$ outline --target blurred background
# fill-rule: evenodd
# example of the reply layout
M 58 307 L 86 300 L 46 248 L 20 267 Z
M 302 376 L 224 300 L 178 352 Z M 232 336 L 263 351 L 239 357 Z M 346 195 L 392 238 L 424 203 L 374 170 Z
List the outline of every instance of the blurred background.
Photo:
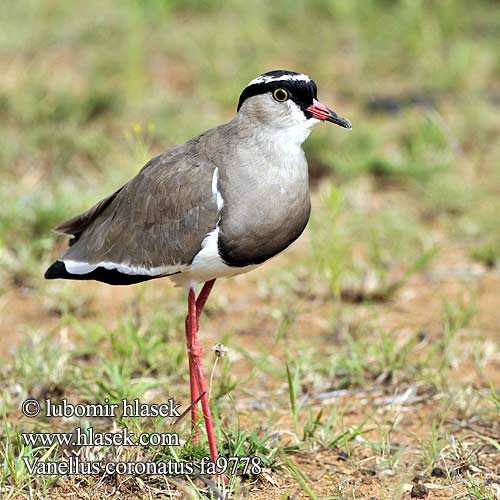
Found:
M 165 280 L 124 289 L 89 283 L 44 282 L 43 271 L 65 247 L 66 239 L 50 232 L 56 224 L 82 211 L 126 182 L 152 156 L 232 118 L 241 90 L 257 75 L 276 68 L 308 73 L 318 84 L 320 100 L 354 123 L 351 134 L 337 127 L 317 126 L 305 145 L 313 195 L 313 215 L 306 234 L 290 251 L 255 273 L 218 284 L 204 327 L 207 344 L 223 340 L 234 352 L 217 369 L 213 391 L 220 427 L 235 425 L 234 400 L 245 428 L 252 431 L 257 420 L 273 437 L 282 428 L 294 433 L 293 445 L 314 463 L 322 449 L 349 456 L 348 470 L 329 471 L 330 489 L 347 473 L 364 478 L 360 460 L 370 458 L 375 491 L 406 492 L 406 475 L 443 468 L 442 487 L 475 498 L 490 498 L 485 483 L 498 465 L 498 397 L 492 389 L 500 384 L 499 308 L 500 284 L 500 5 L 493 0 L 256 1 L 127 0 L 117 1 L 4 0 L 0 20 L 0 352 L 5 426 L 1 440 L 11 443 L 10 453 L 4 452 L 3 484 L 20 496 L 29 480 L 15 451 L 17 433 L 24 428 L 17 409 L 26 395 L 63 395 L 77 401 L 137 396 L 160 400 L 169 389 L 181 398 L 188 390 L 182 333 L 184 295 Z M 294 478 L 294 470 L 313 477 L 318 470 L 282 455 L 288 439 L 269 441 L 260 434 L 237 451 L 248 452 L 253 445 L 265 456 L 274 480 L 313 498 Z M 366 393 L 379 396 L 406 393 L 423 417 L 418 427 L 394 416 L 383 401 L 369 403 L 390 412 L 366 421 Z M 453 434 L 471 454 L 460 455 L 448 440 L 459 422 L 483 422 L 494 444 Z M 402 475 L 378 482 L 378 471 L 389 469 Z M 340 401 L 337 391 L 347 391 L 353 398 Z M 280 404 L 258 407 L 255 398 Z M 271 482 L 262 489 L 273 499 Z M 227 451 L 235 443 L 225 435 Z
M 152 155 L 233 117 L 240 92 L 251 78 L 270 69 L 283 68 L 308 73 L 318 82 L 321 99 L 351 119 L 356 129 L 351 135 L 324 127 L 317 129 L 306 145 L 313 179 L 324 175 L 342 185 L 364 175 L 379 187 L 396 184 L 409 196 L 408 205 L 445 226 L 482 261 L 493 265 L 500 254 L 495 190 L 498 180 L 498 111 L 500 104 L 498 41 L 500 11 L 496 2 L 455 0 L 435 2 L 421 0 L 344 2 L 314 1 L 241 2 L 152 0 L 116 2 L 67 2 L 45 1 L 6 2 L 0 23 L 1 75 L 0 102 L 2 147 L 0 153 L 2 174 L 0 223 L 3 277 L 1 286 L 37 284 L 54 240 L 49 231 L 57 222 L 86 207 L 128 179 Z

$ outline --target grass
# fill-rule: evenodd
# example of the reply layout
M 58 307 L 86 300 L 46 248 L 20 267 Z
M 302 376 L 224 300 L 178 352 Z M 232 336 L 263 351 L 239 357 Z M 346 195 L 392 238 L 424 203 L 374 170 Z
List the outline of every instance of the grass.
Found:
M 379 213 L 372 214 L 369 227 L 366 226 L 367 207 L 354 207 L 341 199 L 337 190 L 331 187 L 325 195 L 328 211 L 316 213 L 314 246 L 317 257 L 314 262 L 319 266 L 320 273 L 329 279 L 332 292 L 344 300 L 355 302 L 388 300 L 413 274 L 425 269 L 438 250 L 422 225 L 411 211 L 404 213 L 400 207 L 392 209 L 389 205 Z M 361 205 L 368 194 L 363 192 L 365 187 L 356 186 L 345 196 L 357 197 Z M 320 221 L 325 219 L 331 220 L 334 227 L 322 225 Z M 344 215 L 349 211 L 347 224 Z
M 2 416 L 0 431 L 0 496 L 7 498 L 60 498 L 63 494 L 125 498 L 222 498 L 402 498 L 415 475 L 453 492 L 454 498 L 494 498 L 499 438 L 498 304 L 500 248 L 499 213 L 498 80 L 500 73 L 496 47 L 500 26 L 498 8 L 489 0 L 398 1 L 368 0 L 363 2 L 223 1 L 132 0 L 78 3 L 8 0 L 0 24 L 0 133 L 3 139 L 0 151 L 0 325 Z M 224 456 L 259 455 L 264 473 L 231 476 L 226 485 L 203 478 L 136 476 L 63 477 L 29 476 L 21 457 L 62 460 L 69 453 L 112 460 L 196 460 L 208 453 L 205 438 L 193 445 L 188 417 L 176 425 L 181 447 L 28 448 L 19 440 L 21 431 L 69 431 L 79 425 L 109 431 L 124 427 L 134 432 L 169 432 L 174 422 L 153 418 L 52 420 L 23 418 L 18 408 L 27 397 L 93 402 L 138 397 L 146 403 L 176 398 L 186 409 L 189 387 L 183 335 L 184 296 L 161 281 L 122 290 L 73 282 L 44 282 L 43 271 L 66 245 L 65 238 L 49 232 L 53 226 L 93 204 L 130 178 L 151 156 L 230 118 L 244 84 L 264 71 L 283 67 L 308 73 L 317 81 L 320 99 L 353 122 L 352 134 L 326 126 L 316 128 L 305 145 L 313 186 L 313 211 L 307 234 L 282 257 L 260 271 L 217 286 L 201 325 L 218 442 Z M 220 360 L 209 347 L 218 342 L 230 349 Z

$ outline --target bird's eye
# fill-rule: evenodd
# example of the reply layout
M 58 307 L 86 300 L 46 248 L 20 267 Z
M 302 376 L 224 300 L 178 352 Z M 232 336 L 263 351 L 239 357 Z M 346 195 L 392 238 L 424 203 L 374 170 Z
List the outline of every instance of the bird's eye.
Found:
M 281 88 L 277 88 L 273 93 L 273 96 L 275 100 L 279 102 L 283 102 L 286 101 L 289 97 L 289 95 L 287 91 Z

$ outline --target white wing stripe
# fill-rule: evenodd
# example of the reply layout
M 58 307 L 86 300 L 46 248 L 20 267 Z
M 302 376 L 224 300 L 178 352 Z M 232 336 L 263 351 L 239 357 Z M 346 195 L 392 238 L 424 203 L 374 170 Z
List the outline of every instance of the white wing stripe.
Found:
M 139 275 L 156 276 L 166 274 L 171 274 L 185 271 L 190 267 L 187 265 L 169 265 L 153 267 L 149 268 L 141 266 L 134 266 L 122 263 L 102 262 L 92 264 L 85 262 L 69 260 L 63 260 L 67 272 L 71 274 L 81 275 L 90 273 L 100 267 L 110 270 L 115 269 L 121 273 L 129 275 Z
M 212 182 L 212 191 L 213 195 L 216 199 L 217 203 L 217 208 L 220 212 L 224 204 L 224 202 L 222 196 L 219 190 L 218 189 L 218 168 L 215 168 L 213 173 Z

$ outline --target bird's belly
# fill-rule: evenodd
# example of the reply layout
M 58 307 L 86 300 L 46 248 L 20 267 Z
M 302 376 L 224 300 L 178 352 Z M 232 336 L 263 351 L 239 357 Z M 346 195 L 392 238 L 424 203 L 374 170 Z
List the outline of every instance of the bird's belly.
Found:
M 207 235 L 202 244 L 202 250 L 196 255 L 188 269 L 184 272 L 169 276 L 177 286 L 185 285 L 191 283 L 198 283 L 207 281 L 218 278 L 229 277 L 248 272 L 259 266 L 257 265 L 250 265 L 242 267 L 237 267 L 229 266 L 222 258 L 219 253 L 218 245 L 219 233 L 220 229 L 218 227 Z
M 218 247 L 221 258 L 228 266 L 240 268 L 260 264 L 281 252 L 300 236 L 307 224 L 310 213 L 310 202 L 308 193 L 292 198 L 281 196 L 274 191 L 274 199 L 252 200 L 252 202 L 233 210 L 230 206 L 221 219 Z
M 310 201 L 308 193 L 304 198 L 296 198 L 293 203 L 287 203 L 278 197 L 274 209 L 255 203 L 247 206 L 253 208 L 237 211 L 223 215 L 218 226 L 205 237 L 200 251 L 195 257 L 187 270 L 169 277 L 178 285 L 207 281 L 212 279 L 233 276 L 251 271 L 267 260 L 281 252 L 300 236 L 308 222 L 310 211 Z

